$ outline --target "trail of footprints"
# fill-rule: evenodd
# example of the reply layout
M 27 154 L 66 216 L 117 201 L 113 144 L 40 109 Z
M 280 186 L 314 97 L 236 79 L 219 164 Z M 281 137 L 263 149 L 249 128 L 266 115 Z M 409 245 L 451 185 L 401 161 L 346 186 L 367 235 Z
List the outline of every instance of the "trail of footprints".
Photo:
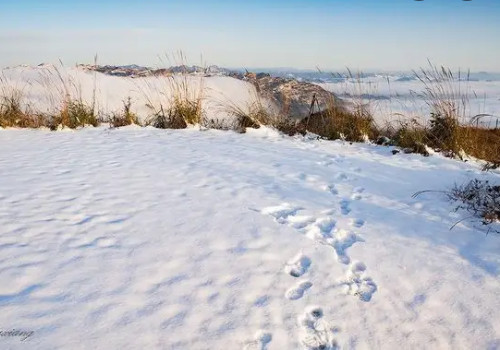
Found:
M 339 281 L 339 286 L 343 286 L 346 294 L 356 296 L 362 301 L 369 302 L 377 289 L 376 283 L 366 274 L 366 266 L 361 262 L 352 262 L 347 252 L 349 248 L 358 242 L 365 242 L 360 236 L 351 231 L 337 227 L 337 223 L 333 217 L 335 210 L 325 210 L 317 217 L 303 215 L 299 212 L 304 209 L 286 204 L 282 205 L 263 209 L 262 213 L 274 217 L 278 223 L 287 225 L 292 227 L 307 237 L 320 243 L 332 247 L 338 262 L 348 266 L 345 277 Z M 308 257 L 299 254 L 287 263 L 284 271 L 294 277 L 302 277 L 312 263 Z M 302 279 L 288 290 L 284 295 L 291 300 L 299 300 L 312 285 L 308 280 Z M 345 214 L 350 212 L 348 200 L 341 200 L 340 205 L 341 213 Z M 355 229 L 364 226 L 364 219 L 352 219 L 351 224 Z M 355 193 L 361 193 L 363 190 L 355 190 Z
M 339 349 L 334 335 L 339 330 L 323 319 L 323 310 L 319 307 L 310 307 L 298 318 L 298 322 L 301 332 L 300 337 L 300 341 L 307 349 L 312 350 L 321 349 L 330 350 Z M 286 273 L 295 278 L 301 278 L 308 270 L 311 264 L 310 258 L 300 253 L 292 259 L 288 261 L 284 269 Z M 305 292 L 314 285 L 310 281 L 303 279 L 294 286 L 286 291 L 285 297 L 290 300 L 296 300 L 302 298 Z
M 308 257 L 301 254 L 299 254 L 288 262 L 285 267 L 285 272 L 291 276 L 296 278 L 300 277 L 306 273 L 308 269 L 311 264 L 311 261 Z M 304 279 L 295 284 L 295 285 L 286 291 L 285 297 L 290 300 L 296 300 L 302 298 L 307 290 L 312 287 L 312 283 L 309 281 Z
M 318 242 L 332 247 L 338 262 L 348 266 L 344 278 L 337 280 L 338 286 L 342 287 L 346 295 L 352 295 L 364 302 L 370 302 L 373 295 L 377 290 L 377 284 L 367 275 L 365 263 L 359 262 L 352 262 L 346 251 L 357 242 L 364 242 L 362 238 L 350 230 L 339 228 L 334 218 L 335 210 L 324 210 L 317 217 L 299 214 L 305 208 L 297 207 L 286 203 L 278 206 L 264 208 L 260 213 L 272 216 L 276 222 L 292 227 L 309 238 Z M 334 335 L 340 330 L 323 319 L 323 310 L 319 307 L 310 307 L 297 319 L 301 330 L 300 341 L 307 350 L 331 350 L 338 349 L 338 344 Z M 301 299 L 313 285 L 305 276 L 312 263 L 311 259 L 300 253 L 287 262 L 284 269 L 285 273 L 298 280 L 286 291 L 284 296 L 291 301 Z M 267 345 L 272 339 L 271 334 L 261 331 L 256 336 L 254 341 L 250 344 L 253 349 L 267 349 Z M 339 204 L 341 215 L 348 216 L 351 212 L 349 199 L 342 199 Z M 363 188 L 354 188 L 350 200 L 357 200 L 362 199 Z M 350 220 L 352 228 L 360 228 L 365 224 L 364 220 L 355 218 Z M 334 185 L 326 185 L 323 189 L 335 196 L 339 193 Z

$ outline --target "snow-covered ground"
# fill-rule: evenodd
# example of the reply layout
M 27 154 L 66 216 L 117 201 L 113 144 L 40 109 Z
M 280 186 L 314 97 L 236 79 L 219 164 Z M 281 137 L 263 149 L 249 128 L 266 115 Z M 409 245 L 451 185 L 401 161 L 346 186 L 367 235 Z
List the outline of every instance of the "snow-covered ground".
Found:
M 428 189 L 442 190 L 476 177 L 499 181 L 498 173 L 483 173 L 475 162 L 463 163 L 438 156 L 392 155 L 389 147 L 283 137 L 265 127 L 242 134 L 191 128 L 177 131 L 130 127 L 111 130 L 103 127 L 64 132 L 37 130 L 0 130 L 0 330 L 34 331 L 28 338 L 0 336 L 0 349 L 333 349 L 337 346 L 343 349 L 500 349 L 500 237 L 483 233 L 466 220 L 450 231 L 452 225 L 469 214 L 451 211 L 453 206 L 436 192 L 412 198 L 412 193 Z

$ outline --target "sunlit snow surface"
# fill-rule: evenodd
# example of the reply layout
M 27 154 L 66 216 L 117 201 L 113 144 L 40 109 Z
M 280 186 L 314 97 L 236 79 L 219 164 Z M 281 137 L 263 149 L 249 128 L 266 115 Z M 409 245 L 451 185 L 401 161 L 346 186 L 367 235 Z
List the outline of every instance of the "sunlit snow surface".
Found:
M 17 337 L 0 337 L 0 349 L 336 349 L 497 349 L 500 345 L 500 236 L 486 235 L 477 224 L 467 219 L 450 231 L 452 225 L 470 214 L 454 209 L 440 193 L 427 193 L 414 199 L 411 195 L 420 190 L 442 190 L 476 177 L 498 181 L 499 174 L 481 172 L 479 164 L 458 162 L 436 155 L 426 158 L 416 155 L 392 155 L 389 147 L 284 137 L 264 127 L 241 134 L 193 128 L 175 131 L 133 127 L 112 130 L 104 127 L 72 131 L 0 130 L 0 330 L 31 330 L 35 333 L 23 342 Z

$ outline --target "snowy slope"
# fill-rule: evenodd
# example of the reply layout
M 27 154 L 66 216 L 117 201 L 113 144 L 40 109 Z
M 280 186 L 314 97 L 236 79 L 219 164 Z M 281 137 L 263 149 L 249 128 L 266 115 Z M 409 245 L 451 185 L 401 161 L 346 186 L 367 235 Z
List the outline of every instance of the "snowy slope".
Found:
M 189 97 L 202 96 L 202 107 L 207 118 L 222 119 L 230 117 L 230 110 L 234 107 L 246 110 L 257 101 L 257 93 L 253 84 L 230 77 L 220 76 L 201 77 L 197 76 L 178 77 L 174 80 L 164 77 L 130 78 L 105 75 L 76 68 L 53 67 L 51 64 L 39 67 L 16 67 L 3 69 L 0 74 L 0 93 L 14 89 L 23 91 L 25 104 L 37 111 L 52 112 L 59 109 L 67 91 L 75 99 L 81 98 L 89 104 L 93 102 L 95 90 L 95 100 L 98 111 L 105 116 L 123 109 L 123 102 L 130 96 L 133 110 L 143 120 L 162 107 L 169 105 L 177 85 L 187 84 Z M 397 76 L 371 76 L 364 78 L 335 83 L 321 83 L 320 86 L 349 101 L 351 96 L 368 95 L 364 102 L 369 104 L 376 121 L 381 125 L 387 122 L 396 122 L 413 118 L 428 118 L 430 110 L 424 101 L 415 95 L 425 90 L 423 84 L 417 80 L 399 81 Z M 469 101 L 468 115 L 472 116 L 483 113 L 492 114 L 494 118 L 482 118 L 483 122 L 492 128 L 500 117 L 500 81 L 472 81 L 455 83 L 455 89 L 468 93 Z M 266 101 L 262 98 L 261 103 L 266 106 Z M 148 108 L 151 104 L 155 109 Z
M 247 134 L 191 129 L 176 131 L 129 127 L 112 130 L 101 128 L 56 133 L 40 130 L 0 130 L 0 330 L 31 330 L 35 332 L 23 342 L 19 337 L 0 337 L 0 349 L 276 349 L 353 349 L 496 349 L 500 347 L 500 238 L 482 233 L 465 220 L 450 232 L 449 227 L 468 214 L 451 212 L 452 206 L 436 193 L 412 199 L 413 192 L 426 189 L 444 189 L 475 177 L 499 181 L 499 175 L 481 173 L 477 164 L 459 162 L 438 156 L 392 155 L 388 147 L 283 137 L 268 129 L 250 130 Z
M 191 75 L 183 76 L 179 75 L 171 78 L 161 76 L 141 78 L 132 78 L 111 76 L 76 68 L 55 67 L 51 65 L 37 67 L 18 67 L 3 69 L 0 74 L 0 94 L 8 93 L 13 90 L 22 91 L 24 105 L 38 112 L 50 112 L 59 111 L 67 93 L 73 99 L 81 99 L 91 106 L 95 101 L 96 107 L 101 115 L 108 116 L 112 113 L 122 111 L 124 102 L 130 97 L 132 103 L 131 110 L 143 120 L 160 110 L 161 105 L 165 110 L 170 104 L 175 94 L 180 90 L 191 99 L 201 98 L 203 111 L 208 118 L 224 119 L 229 117 L 231 109 L 236 107 L 244 110 L 256 101 L 257 92 L 253 84 L 230 77 L 220 76 L 203 77 Z

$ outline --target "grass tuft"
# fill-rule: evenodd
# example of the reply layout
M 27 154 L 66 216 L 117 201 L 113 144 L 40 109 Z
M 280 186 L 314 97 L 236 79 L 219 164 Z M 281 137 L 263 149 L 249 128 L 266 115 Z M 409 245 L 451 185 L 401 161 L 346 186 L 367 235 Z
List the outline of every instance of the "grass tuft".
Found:
M 67 99 L 64 103 L 59 113 L 49 118 L 49 126 L 51 130 L 57 130 L 59 126 L 75 129 L 79 127 L 84 127 L 90 125 L 96 127 L 100 125 L 100 121 L 98 117 L 91 106 L 89 106 L 80 100 L 71 100 Z
M 130 96 L 126 101 L 123 101 L 123 108 L 122 112 L 114 113 L 111 116 L 108 120 L 109 123 L 112 128 L 121 127 L 131 125 L 141 125 L 137 115 L 131 111 L 131 106 L 132 104 Z

